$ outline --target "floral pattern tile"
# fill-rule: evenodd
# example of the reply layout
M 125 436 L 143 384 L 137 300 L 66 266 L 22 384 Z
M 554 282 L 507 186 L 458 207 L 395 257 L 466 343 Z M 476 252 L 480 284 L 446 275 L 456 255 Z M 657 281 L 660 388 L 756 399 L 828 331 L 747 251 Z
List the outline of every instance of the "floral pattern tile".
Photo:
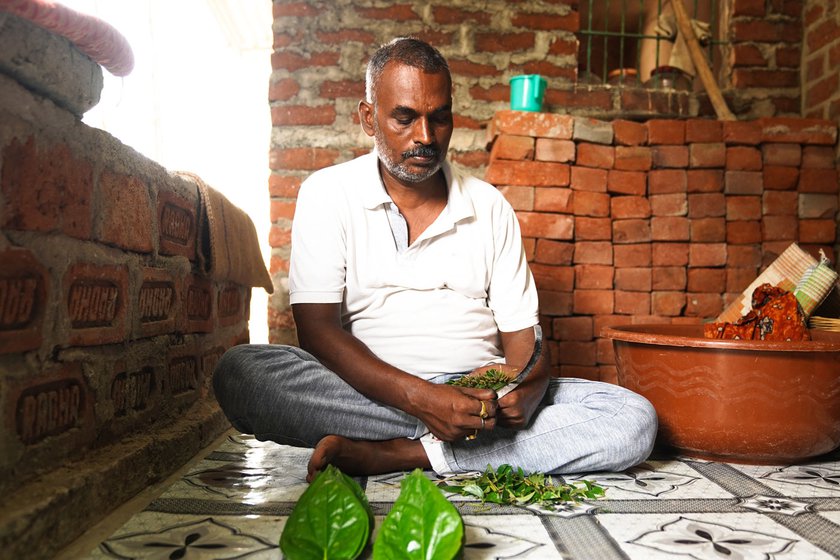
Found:
M 792 466 L 727 465 L 681 457 L 657 457 L 628 470 L 614 473 L 594 473 L 563 477 L 568 483 L 587 478 L 606 488 L 606 499 L 567 504 L 548 512 L 538 507 L 496 506 L 458 495 L 446 495 L 460 510 L 465 526 L 464 559 L 559 559 L 592 558 L 646 560 L 681 558 L 735 560 L 824 560 L 840 556 L 840 461 L 831 460 Z M 229 437 L 151 503 L 90 552 L 89 559 L 161 558 L 166 559 L 281 558 L 278 542 L 288 515 L 307 486 L 305 476 L 310 450 L 292 448 L 236 434 Z M 358 478 L 375 511 L 374 537 L 392 503 L 397 499 L 405 472 Z M 369 547 L 361 558 L 370 558 Z

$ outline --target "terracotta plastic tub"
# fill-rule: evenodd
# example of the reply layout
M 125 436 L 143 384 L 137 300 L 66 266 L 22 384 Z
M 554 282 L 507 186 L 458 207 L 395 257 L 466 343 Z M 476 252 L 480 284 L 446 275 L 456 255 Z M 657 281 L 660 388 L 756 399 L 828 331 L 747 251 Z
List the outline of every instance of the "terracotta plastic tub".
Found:
M 812 342 L 779 342 L 703 339 L 701 325 L 662 325 L 608 326 L 600 333 L 613 341 L 620 384 L 648 398 L 655 408 L 659 418 L 658 444 L 674 448 L 683 455 L 738 463 L 781 464 L 796 462 L 828 452 L 840 446 L 840 333 L 812 330 Z

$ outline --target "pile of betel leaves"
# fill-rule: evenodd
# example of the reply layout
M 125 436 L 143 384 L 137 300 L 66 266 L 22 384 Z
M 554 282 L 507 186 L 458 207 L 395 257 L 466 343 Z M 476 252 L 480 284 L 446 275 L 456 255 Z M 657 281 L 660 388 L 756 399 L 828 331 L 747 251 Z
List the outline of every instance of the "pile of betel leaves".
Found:
M 357 482 L 330 464 L 324 471 L 320 472 L 299 500 L 287 521 L 280 539 L 280 548 L 288 560 L 356 559 L 367 546 L 374 523 L 372 511 L 363 490 Z M 389 560 L 395 558 L 449 560 L 461 556 L 464 538 L 463 522 L 458 511 L 420 469 L 416 469 L 402 480 L 400 495 L 383 521 L 373 545 L 372 558 L 376 560 Z M 483 502 L 520 505 L 537 504 L 548 509 L 561 502 L 597 498 L 604 495 L 603 489 L 585 480 L 574 486 L 560 483 L 540 473 L 527 474 L 520 468 L 503 465 L 494 471 L 489 465 L 483 473 L 450 477 L 440 486 L 447 491 L 478 498 Z
M 466 375 L 446 382 L 446 384 L 462 387 L 477 388 L 486 388 L 498 390 L 507 385 L 513 378 L 497 369 L 489 369 L 482 374 L 478 375 Z

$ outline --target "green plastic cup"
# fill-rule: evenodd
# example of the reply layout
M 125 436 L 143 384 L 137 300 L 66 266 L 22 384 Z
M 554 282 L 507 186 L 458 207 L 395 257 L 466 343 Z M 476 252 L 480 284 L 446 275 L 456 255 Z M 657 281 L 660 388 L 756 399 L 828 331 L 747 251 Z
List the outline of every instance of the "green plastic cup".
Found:
M 532 74 L 530 75 L 521 75 L 515 76 L 510 79 L 510 105 L 512 110 L 527 111 L 531 111 L 536 112 L 541 111 L 547 82 L 541 75 Z

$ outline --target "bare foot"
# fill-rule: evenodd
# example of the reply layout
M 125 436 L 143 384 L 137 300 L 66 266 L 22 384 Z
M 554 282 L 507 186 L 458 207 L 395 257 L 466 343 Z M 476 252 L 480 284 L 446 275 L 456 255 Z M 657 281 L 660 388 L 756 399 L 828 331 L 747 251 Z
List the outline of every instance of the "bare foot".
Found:
M 307 468 L 307 482 L 311 482 L 317 472 L 332 464 L 348 475 L 368 475 L 418 468 L 430 468 L 431 466 L 420 442 L 403 438 L 383 441 L 372 441 L 352 440 L 338 435 L 328 435 L 321 439 L 315 447 Z

